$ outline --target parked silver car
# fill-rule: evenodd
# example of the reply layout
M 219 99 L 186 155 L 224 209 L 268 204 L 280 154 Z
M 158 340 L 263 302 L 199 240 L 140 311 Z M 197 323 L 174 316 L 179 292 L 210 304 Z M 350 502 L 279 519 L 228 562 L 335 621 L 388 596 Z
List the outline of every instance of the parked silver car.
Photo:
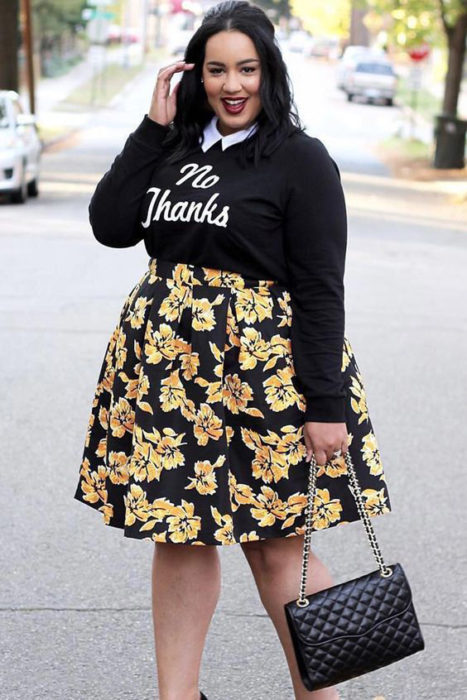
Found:
M 345 74 L 343 89 L 346 92 L 348 101 L 352 101 L 356 97 L 360 97 L 364 98 L 368 101 L 379 100 L 384 100 L 387 105 L 392 105 L 396 90 L 398 77 L 391 63 L 386 61 L 365 58 L 357 61 L 353 67 Z
M 369 47 L 361 45 L 351 45 L 346 47 L 337 65 L 336 76 L 337 87 L 340 89 L 344 89 L 346 77 L 355 67 L 356 63 L 360 60 L 368 59 L 374 59 L 384 61 L 386 60 L 386 55 L 383 49 L 375 47 Z
M 8 193 L 12 202 L 19 203 L 24 203 L 28 196 L 38 196 L 39 188 L 40 159 L 42 147 L 34 115 L 25 113 L 21 104 L 20 96 L 15 91 L 0 90 L 0 192 Z

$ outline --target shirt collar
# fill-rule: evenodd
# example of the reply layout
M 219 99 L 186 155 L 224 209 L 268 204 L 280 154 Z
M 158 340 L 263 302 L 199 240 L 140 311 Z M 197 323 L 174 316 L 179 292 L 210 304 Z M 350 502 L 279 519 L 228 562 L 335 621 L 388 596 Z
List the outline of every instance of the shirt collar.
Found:
M 200 144 L 203 151 L 205 152 L 220 139 L 222 148 L 223 151 L 230 146 L 245 139 L 257 129 L 257 122 L 255 122 L 249 127 L 245 129 L 239 130 L 225 136 L 220 133 L 217 127 L 217 115 L 214 115 L 210 121 L 206 126 L 203 133 L 204 137 L 203 144 L 200 139 Z

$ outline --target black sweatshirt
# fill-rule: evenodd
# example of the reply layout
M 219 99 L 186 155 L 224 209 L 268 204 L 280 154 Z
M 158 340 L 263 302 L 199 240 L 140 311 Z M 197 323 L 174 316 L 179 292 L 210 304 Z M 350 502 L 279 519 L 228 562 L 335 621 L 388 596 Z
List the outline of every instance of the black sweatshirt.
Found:
M 224 151 L 216 144 L 203 153 L 200 145 L 175 164 L 165 163 L 163 141 L 171 128 L 159 124 L 145 115 L 140 125 L 128 138 L 122 151 L 99 182 L 89 205 L 90 221 L 96 239 L 104 245 L 121 248 L 133 246 L 143 239 L 149 255 L 158 258 L 233 271 L 257 279 L 274 279 L 287 286 L 291 295 L 292 317 L 291 335 L 293 360 L 299 386 L 306 399 L 305 421 L 345 422 L 345 389 L 341 370 L 344 335 L 344 275 L 347 234 L 346 208 L 338 167 L 321 141 L 302 132 L 291 135 L 267 158 L 262 158 L 257 168 L 252 164 L 245 169 L 238 157 L 241 142 L 232 144 Z

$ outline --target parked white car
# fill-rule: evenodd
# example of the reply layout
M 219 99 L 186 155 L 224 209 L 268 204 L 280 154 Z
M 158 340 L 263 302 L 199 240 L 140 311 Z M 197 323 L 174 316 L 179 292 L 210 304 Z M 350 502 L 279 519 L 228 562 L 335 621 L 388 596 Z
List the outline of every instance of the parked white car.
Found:
M 383 49 L 376 48 L 359 45 L 351 45 L 346 47 L 339 61 L 336 72 L 337 86 L 340 89 L 344 89 L 344 85 L 348 74 L 354 69 L 357 62 L 366 58 L 373 58 L 385 61 L 386 55 Z
M 11 201 L 17 203 L 24 203 L 28 196 L 38 196 L 39 186 L 40 160 L 42 145 L 38 132 L 34 115 L 25 113 L 22 107 L 20 96 L 15 91 L 0 90 L 0 192 L 9 193 Z
M 363 98 L 367 101 L 382 100 L 388 105 L 392 106 L 397 86 L 398 77 L 391 63 L 377 59 L 365 58 L 359 61 L 346 73 L 343 88 L 347 95 L 348 101 L 352 101 L 355 97 Z

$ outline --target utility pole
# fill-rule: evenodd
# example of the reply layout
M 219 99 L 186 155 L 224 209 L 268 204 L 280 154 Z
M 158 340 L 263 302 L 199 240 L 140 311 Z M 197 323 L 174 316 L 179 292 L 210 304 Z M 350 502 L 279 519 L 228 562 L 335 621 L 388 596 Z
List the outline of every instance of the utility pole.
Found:
M 31 7 L 30 0 L 21 0 L 22 9 L 24 21 L 24 29 L 23 36 L 26 58 L 27 78 L 30 112 L 35 115 L 35 82 L 34 77 L 33 54 L 32 28 L 31 13 Z
M 0 0 L 0 85 L 2 89 L 14 90 L 18 91 L 18 0 Z

